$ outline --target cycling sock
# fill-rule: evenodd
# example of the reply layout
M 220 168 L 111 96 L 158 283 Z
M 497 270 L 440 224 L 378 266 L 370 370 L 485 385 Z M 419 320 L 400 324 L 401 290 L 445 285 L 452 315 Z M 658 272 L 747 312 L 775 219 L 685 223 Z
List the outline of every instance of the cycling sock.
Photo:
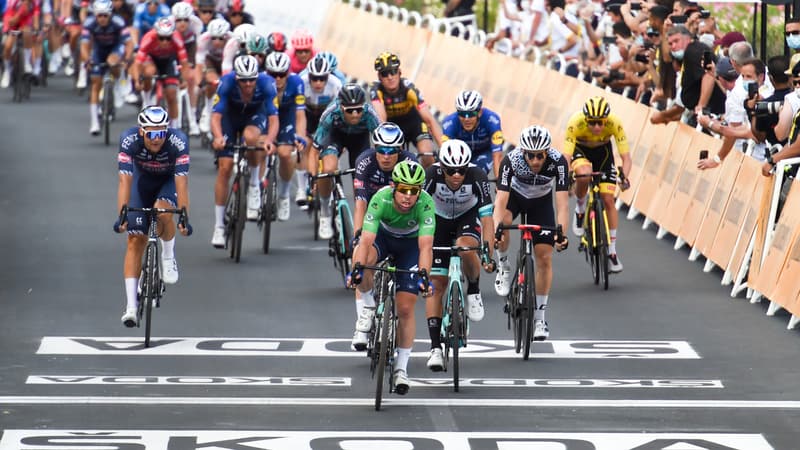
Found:
M 162 246 L 162 259 L 174 259 L 174 253 L 175 237 L 169 240 L 164 240 L 160 239 Z
M 99 112 L 99 105 L 95 103 L 91 103 L 93 104 L 90 104 L 90 117 L 93 124 L 97 123 L 97 119 Z
M 587 196 L 584 196 L 580 198 L 577 198 L 575 211 L 579 214 L 584 214 L 586 209 L 586 204 Z
M 372 289 L 367 292 L 361 292 L 361 301 L 363 302 L 363 306 L 366 307 L 375 308 L 376 304 L 375 305 L 374 294 L 374 289 L 373 291 Z
M 363 299 L 359 298 L 355 300 L 356 310 L 356 318 L 360 317 L 361 314 L 364 307 L 364 303 Z
M 175 119 L 170 119 L 170 127 L 180 129 L 181 127 L 180 119 L 179 121 L 176 117 Z
M 249 166 L 251 175 L 250 176 L 249 182 L 249 186 L 253 188 L 258 188 L 259 186 L 260 179 L 259 174 L 259 165 L 251 166 L 253 165 Z
M 328 197 L 320 197 L 320 201 L 321 215 L 326 217 L 330 217 L 331 215 L 331 207 L 330 209 L 331 196 L 326 196 Z
M 289 193 L 291 185 L 291 180 L 284 180 L 280 177 L 278 177 L 278 197 L 283 199 L 289 197 Z
M 6 60 L 4 63 L 5 68 L 5 72 L 10 74 L 12 70 L 12 64 L 10 60 Z
M 31 59 L 32 51 L 32 49 L 25 48 L 23 52 L 24 56 L 25 62 L 30 63 Z
M 411 352 L 412 348 L 401 348 L 397 347 L 397 358 L 394 370 L 402 370 L 407 372 L 407 365 Z
M 536 303 L 537 307 L 534 312 L 534 320 L 545 320 L 545 310 L 547 306 L 549 295 L 540 295 L 536 294 Z
M 33 75 L 38 77 L 41 73 L 41 68 L 42 56 L 40 55 L 40 56 L 35 58 L 33 62 Z
M 225 205 L 215 205 L 215 227 L 218 228 L 224 228 Z
M 617 229 L 610 229 L 609 231 L 610 237 L 609 250 L 609 254 L 616 254 L 617 252 L 616 247 Z
M 137 309 L 138 293 L 138 278 L 125 278 L 126 302 L 127 300 L 126 309 Z
M 469 295 L 473 294 L 477 294 L 480 292 L 479 279 L 477 279 L 473 281 L 472 280 L 468 280 L 467 293 Z
M 441 348 L 441 325 L 442 319 L 439 317 L 428 317 L 427 320 L 428 329 L 431 343 L 431 349 Z
M 295 171 L 297 179 L 298 190 L 302 190 L 304 193 L 307 189 L 308 183 L 307 174 L 307 170 L 302 170 L 296 169 Z
M 509 266 L 508 259 L 508 251 L 501 251 L 500 249 L 496 249 L 496 253 L 498 261 L 500 267 L 505 268 L 503 269 L 508 270 Z

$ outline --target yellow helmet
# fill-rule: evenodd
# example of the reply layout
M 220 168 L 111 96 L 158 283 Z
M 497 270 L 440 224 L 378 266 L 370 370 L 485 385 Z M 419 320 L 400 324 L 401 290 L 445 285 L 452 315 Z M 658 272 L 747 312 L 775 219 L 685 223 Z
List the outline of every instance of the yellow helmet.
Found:
M 589 97 L 583 107 L 583 114 L 588 119 L 606 119 L 610 113 L 610 106 L 604 97 L 600 96 Z
M 374 63 L 374 67 L 376 71 L 381 71 L 389 69 L 395 69 L 400 67 L 400 61 L 397 55 L 389 52 L 383 52 L 377 56 Z

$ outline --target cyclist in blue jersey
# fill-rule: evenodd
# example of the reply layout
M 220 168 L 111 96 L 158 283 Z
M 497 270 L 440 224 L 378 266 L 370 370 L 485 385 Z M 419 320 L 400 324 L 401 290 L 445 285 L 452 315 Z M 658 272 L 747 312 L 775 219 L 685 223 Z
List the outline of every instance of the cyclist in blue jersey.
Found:
M 372 106 L 368 103 L 366 93 L 358 84 L 351 83 L 344 86 L 340 91 L 335 102 L 331 103 L 323 113 L 313 139 L 313 143 L 309 156 L 308 170 L 312 175 L 316 175 L 321 158 L 323 172 L 332 172 L 338 168 L 338 158 L 347 148 L 350 167 L 355 167 L 356 159 L 362 151 L 370 147 L 370 135 L 378 127 L 380 120 Z M 328 239 L 332 237 L 330 201 L 331 197 L 332 184 L 330 179 L 324 179 L 317 182 L 321 203 L 319 229 L 319 238 Z
M 147 0 L 146 2 L 138 4 L 135 9 L 131 34 L 134 44 L 137 46 L 141 39 L 154 25 L 160 18 L 170 16 L 171 12 L 169 7 L 165 4 L 161 3 L 157 0 Z
M 217 153 L 218 161 L 218 173 L 215 185 L 215 225 L 212 240 L 213 247 L 221 248 L 225 247 L 224 218 L 230 177 L 233 170 L 233 151 L 225 145 L 233 142 L 239 134 L 247 146 L 259 146 L 264 134 L 263 147 L 270 154 L 274 152 L 274 143 L 278 133 L 278 111 L 275 106 L 276 96 L 274 80 L 266 74 L 258 72 L 258 63 L 254 56 L 244 55 L 234 59 L 234 71 L 221 77 L 219 86 L 212 102 L 211 131 L 213 135 L 212 146 Z M 248 208 L 258 209 L 260 205 L 260 191 L 259 162 L 265 160 L 265 154 L 260 151 L 247 153 L 251 174 L 247 200 Z
M 392 183 L 392 171 L 397 164 L 402 161 L 410 161 L 417 162 L 416 155 L 402 149 L 405 142 L 403 132 L 396 124 L 389 122 L 384 122 L 377 127 L 371 137 L 372 147 L 361 154 L 356 161 L 353 182 L 355 201 L 353 217 L 354 238 L 352 248 L 357 246 L 368 204 L 374 194 L 383 187 L 388 186 Z M 362 351 L 366 349 L 368 334 L 357 330 L 353 334 L 352 346 L 353 350 Z M 365 303 L 362 294 L 357 289 L 356 294 L 356 310 L 357 318 L 361 316 Z M 374 301 L 368 299 L 368 304 L 373 305 Z
M 168 128 L 169 118 L 167 111 L 157 105 L 143 108 L 138 117 L 138 127 L 131 128 L 121 134 L 118 157 L 119 181 L 117 200 L 118 212 L 125 204 L 131 207 L 186 208 L 188 215 L 189 203 L 188 177 L 190 160 L 189 141 L 186 135 L 178 129 Z M 127 305 L 122 321 L 126 327 L 137 325 L 138 287 L 142 258 L 147 241 L 149 224 L 146 215 L 138 212 L 129 212 L 125 223 L 120 223 L 119 218 L 114 224 L 114 230 L 119 233 L 127 231 L 127 247 L 124 262 L 124 276 Z M 161 277 L 166 284 L 175 284 L 179 278 L 178 268 L 174 253 L 176 225 L 170 214 L 159 215 L 161 250 Z M 185 226 L 179 224 L 178 229 L 183 236 L 192 234 L 192 228 L 187 219 Z
M 85 21 L 81 38 L 82 45 L 81 52 L 81 60 L 90 62 L 91 89 L 90 98 L 90 133 L 95 136 L 100 135 L 99 113 L 99 96 L 102 85 L 102 76 L 112 67 L 131 57 L 133 49 L 129 31 L 121 17 L 113 14 L 113 6 L 110 0 L 96 0 L 93 4 L 93 10 L 94 14 Z M 116 80 L 114 93 L 115 107 L 120 108 L 123 104 L 123 100 L 126 93 L 120 86 L 121 67 L 117 66 L 110 69 Z M 86 72 L 82 69 L 79 75 L 78 87 L 86 87 Z M 104 62 L 110 67 L 100 67 Z
M 265 66 L 268 73 L 274 79 L 277 92 L 277 102 L 279 113 L 279 125 L 280 129 L 276 141 L 278 156 L 280 160 L 278 176 L 278 200 L 277 219 L 285 222 L 290 216 L 290 206 L 289 193 L 297 159 L 293 153 L 297 140 L 307 141 L 306 132 L 305 96 L 303 80 L 297 75 L 289 72 L 290 62 L 289 56 L 281 52 L 273 52 L 266 59 Z M 258 217 L 258 211 L 254 211 L 254 218 Z M 248 218 L 251 213 L 248 209 Z
M 462 140 L 469 145 L 472 153 L 472 163 L 484 170 L 488 174 L 493 173 L 495 178 L 499 177 L 499 165 L 503 157 L 503 147 L 504 139 L 499 115 L 483 106 L 481 94 L 473 90 L 466 90 L 457 95 L 455 105 L 457 111 L 445 117 L 442 128 L 445 138 Z

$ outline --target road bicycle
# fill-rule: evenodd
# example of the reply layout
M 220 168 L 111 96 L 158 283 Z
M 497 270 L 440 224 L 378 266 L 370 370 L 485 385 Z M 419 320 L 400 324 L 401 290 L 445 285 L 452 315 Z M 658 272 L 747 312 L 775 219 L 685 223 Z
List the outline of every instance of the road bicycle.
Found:
M 355 174 L 355 169 L 337 170 L 333 172 L 321 173 L 310 177 L 312 182 L 320 179 L 333 178 L 332 202 L 335 207 L 332 225 L 333 229 L 333 235 L 329 240 L 329 249 L 328 254 L 334 259 L 334 266 L 339 269 L 344 286 L 346 287 L 347 274 L 352 264 L 352 241 L 354 230 L 352 211 L 344 190 L 342 182 L 342 176 Z
M 119 63 L 111 65 L 105 62 L 99 64 L 90 64 L 94 68 L 98 68 L 105 71 L 103 76 L 102 87 L 100 93 L 100 97 L 102 101 L 99 115 L 100 123 L 103 129 L 104 139 L 105 145 L 110 145 L 110 127 L 111 123 L 115 118 L 116 113 L 115 98 L 115 87 L 116 79 L 112 73 L 112 69 L 123 65 Z
M 124 205 L 120 211 L 119 224 L 127 223 L 127 216 L 129 212 L 143 212 L 149 222 L 148 231 L 148 242 L 145 250 L 143 263 L 139 280 L 139 298 L 137 310 L 137 327 L 141 326 L 143 315 L 145 320 L 145 335 L 144 346 L 149 347 L 151 338 L 152 318 L 153 307 L 160 308 L 160 301 L 165 291 L 165 284 L 162 279 L 161 272 L 158 239 L 158 214 L 179 214 L 179 224 L 183 227 L 187 226 L 187 214 L 185 208 L 178 209 L 168 208 L 137 208 Z
M 24 47 L 24 40 L 23 31 L 9 31 L 8 34 L 16 37 L 15 49 L 11 59 L 13 62 L 11 78 L 14 85 L 12 102 L 19 103 L 30 98 L 31 84 L 31 79 L 32 75 L 25 73 L 25 65 L 26 61 Z
M 376 311 L 373 321 L 373 325 L 368 337 L 367 355 L 370 359 L 370 369 L 372 377 L 376 380 L 375 403 L 375 411 L 380 410 L 384 387 L 384 376 L 388 373 L 389 394 L 395 392 L 395 387 L 393 383 L 394 364 L 396 360 L 397 348 L 396 342 L 398 318 L 395 299 L 397 274 L 414 274 L 423 278 L 426 289 L 429 284 L 427 273 L 423 270 L 408 270 L 395 267 L 393 257 L 389 256 L 375 266 L 356 264 L 353 271 L 374 270 L 374 293 L 376 304 Z
M 584 253 L 586 260 L 589 264 L 593 275 L 594 284 L 602 284 L 604 290 L 608 290 L 609 284 L 609 251 L 610 235 L 607 214 L 604 203 L 600 197 L 600 184 L 609 182 L 607 175 L 603 172 L 593 172 L 583 175 L 573 174 L 573 178 L 590 178 L 586 207 L 582 225 L 584 231 L 577 250 Z
M 262 232 L 262 249 L 264 254 L 268 254 L 270 247 L 271 225 L 277 218 L 277 167 L 276 169 L 277 158 L 275 154 L 266 156 L 266 172 L 261 184 L 261 208 L 258 220 L 258 225 Z
M 251 176 L 258 176 L 258 174 L 251 174 L 246 152 L 263 150 L 259 147 L 236 144 L 230 144 L 225 147 L 233 151 L 236 163 L 234 179 L 230 189 L 226 206 L 224 219 L 226 241 L 225 245 L 229 250 L 230 256 L 236 263 L 240 261 L 244 227 L 247 220 L 247 194 Z
M 527 224 L 524 214 L 520 224 L 500 224 L 497 229 L 496 240 L 500 239 L 504 230 L 519 230 L 522 234 L 522 241 L 519 248 L 511 289 L 507 296 L 504 311 L 507 315 L 507 329 L 513 329 L 513 334 L 516 354 L 522 351 L 524 360 L 529 360 L 531 343 L 533 339 L 534 312 L 537 307 L 536 302 L 535 273 L 535 259 L 533 253 L 533 232 L 544 233 L 555 233 L 557 237 L 562 235 L 561 225 L 554 227 L 531 224 Z
M 459 392 L 459 349 L 467 346 L 467 339 L 469 332 L 469 322 L 466 311 L 466 298 L 463 287 L 466 280 L 461 268 L 461 252 L 472 251 L 480 251 L 483 260 L 494 267 L 494 262 L 489 258 L 488 243 L 484 242 L 482 246 L 464 246 L 434 247 L 433 251 L 446 251 L 450 253 L 447 287 L 443 299 L 443 305 L 441 331 L 442 342 L 444 343 L 444 368 L 446 372 L 452 349 L 454 391 Z

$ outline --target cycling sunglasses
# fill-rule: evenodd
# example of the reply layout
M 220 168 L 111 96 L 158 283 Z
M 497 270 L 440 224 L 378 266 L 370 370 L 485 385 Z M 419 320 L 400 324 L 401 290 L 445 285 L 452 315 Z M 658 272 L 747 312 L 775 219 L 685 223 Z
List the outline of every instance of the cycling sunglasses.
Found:
M 312 51 L 309 49 L 296 49 L 295 52 L 297 54 L 302 54 L 309 53 Z
M 396 147 L 380 146 L 376 146 L 375 148 L 376 152 L 381 154 L 384 155 L 392 155 L 400 153 L 400 149 Z
M 344 113 L 351 114 L 359 114 L 363 113 L 364 109 L 363 107 L 349 107 L 347 108 L 343 108 Z
M 167 129 L 162 130 L 148 131 L 144 131 L 145 136 L 150 140 L 156 140 L 165 139 L 167 134 Z
M 211 37 L 211 40 L 224 41 L 226 41 L 226 38 L 221 36 L 219 37 Z
M 310 74 L 309 79 L 311 82 L 327 82 L 328 78 L 328 75 L 316 76 L 311 75 Z
M 289 72 L 268 72 L 270 76 L 271 76 L 274 78 L 282 78 L 287 77 L 288 73 Z
M 215 10 L 199 10 L 199 13 L 202 14 L 214 14 L 215 12 Z
M 399 73 L 399 69 L 387 69 L 379 72 L 379 76 L 383 78 L 385 78 L 391 76 L 396 75 Z
M 402 194 L 414 196 L 418 195 L 422 189 L 418 186 L 414 186 L 402 184 L 398 184 L 395 188 L 396 191 Z
M 257 80 L 257 78 L 238 78 L 237 81 L 243 83 L 255 83 Z
M 479 113 L 478 111 L 458 111 L 458 116 L 462 118 L 468 119 L 469 118 L 477 117 Z
M 541 151 L 543 152 L 524 152 L 526 159 L 531 160 L 535 159 L 537 160 L 541 160 L 545 158 L 546 156 L 546 152 Z
M 462 167 L 444 167 L 443 170 L 448 176 L 453 176 L 457 174 L 462 175 L 462 176 L 466 174 L 468 168 L 466 166 Z
M 188 18 L 181 18 L 179 19 L 175 19 L 176 24 L 177 23 L 182 22 L 187 22 L 188 24 L 189 20 Z
M 588 120 L 586 121 L 587 125 L 591 127 L 596 126 L 605 126 L 605 120 L 599 119 L 595 120 Z
M 159 40 L 164 42 L 169 41 L 170 41 L 174 38 L 171 36 L 161 36 L 160 35 Z

